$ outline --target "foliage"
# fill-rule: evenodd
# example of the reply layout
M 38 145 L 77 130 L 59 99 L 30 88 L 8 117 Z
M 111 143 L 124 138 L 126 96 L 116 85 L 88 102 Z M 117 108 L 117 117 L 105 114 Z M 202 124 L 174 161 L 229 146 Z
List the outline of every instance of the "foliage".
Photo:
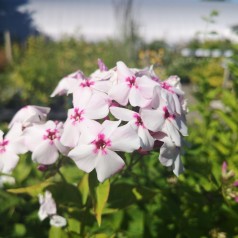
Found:
M 190 135 L 187 140 L 183 158 L 186 169 L 185 173 L 178 178 L 171 175 L 171 171 L 165 171 L 157 160 L 158 152 L 143 155 L 137 154 L 134 158 L 126 157 L 127 166 L 120 174 L 100 185 L 95 179 L 95 174 L 88 175 L 81 172 L 66 158 L 62 157 L 60 161 L 64 166 L 56 166 L 50 170 L 41 173 L 32 162 L 29 155 L 23 156 L 13 175 L 16 179 L 16 185 L 8 185 L 0 191 L 0 212 L 2 219 L 0 226 L 0 237 L 66 237 L 147 237 L 189 238 L 204 237 L 238 237 L 238 205 L 235 200 L 238 189 L 233 184 L 238 174 L 238 109 L 237 105 L 238 97 L 238 57 L 234 56 L 230 65 L 233 82 L 232 88 L 223 88 L 221 84 L 213 85 L 208 81 L 212 78 L 210 72 L 217 71 L 209 63 L 205 61 L 192 71 L 196 78 L 196 96 L 198 103 L 194 109 L 198 116 L 190 124 Z M 103 42 L 100 50 L 95 50 L 92 45 L 85 42 L 77 43 L 70 40 L 59 43 L 63 52 L 58 52 L 57 56 L 51 56 L 50 47 L 41 52 L 36 46 L 28 48 L 27 55 L 17 68 L 17 84 L 24 86 L 20 75 L 27 76 L 28 71 L 37 82 L 38 63 L 48 73 L 40 72 L 43 78 L 42 85 L 38 82 L 38 86 L 47 91 L 45 95 L 49 94 L 48 89 L 54 80 L 73 69 L 82 68 L 87 71 L 93 67 L 98 54 L 108 54 L 105 58 L 105 63 L 110 66 L 114 64 L 113 60 L 119 56 L 120 52 L 115 56 L 110 52 L 105 51 L 106 47 Z M 48 220 L 40 222 L 37 213 L 39 207 L 37 194 L 46 190 L 51 190 L 61 214 L 65 216 L 69 224 L 64 228 L 50 227 Z M 47 100 L 41 95 L 37 95 L 41 90 L 35 92 L 37 102 Z M 48 80 L 47 76 L 50 71 L 53 75 L 46 88 L 43 84 Z M 227 173 L 222 170 L 223 160 L 228 164 Z M 61 63 L 61 69 L 51 63 L 51 59 Z M 49 62 L 41 62 L 34 60 L 34 55 L 45 61 L 45 56 Z M 64 44 L 72 46 L 72 50 L 64 52 Z M 45 39 L 33 39 L 44 46 Z M 28 88 L 26 99 L 30 97 L 33 89 Z M 22 57 L 20 50 L 19 55 L 14 57 L 21 62 Z M 80 57 L 75 53 L 88 49 L 87 53 L 81 53 Z M 218 104 L 217 108 L 211 105 L 215 99 Z M 34 61 L 34 69 L 24 64 L 32 65 Z M 76 55 L 74 59 L 66 54 Z M 111 46 L 115 43 L 110 42 L 106 44 Z M 190 69 L 187 64 L 184 69 Z M 34 52 L 30 54 L 30 49 Z M 78 58 L 83 60 L 78 62 Z

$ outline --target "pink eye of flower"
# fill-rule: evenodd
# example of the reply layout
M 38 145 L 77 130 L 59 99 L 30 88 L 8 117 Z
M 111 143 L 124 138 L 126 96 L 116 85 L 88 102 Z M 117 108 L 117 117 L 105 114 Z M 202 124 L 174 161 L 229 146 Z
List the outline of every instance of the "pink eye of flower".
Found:
M 4 141 L 0 142 L 0 153 L 2 153 L 6 151 L 6 148 L 4 148 L 8 145 L 9 141 L 7 140 L 2 140 Z
M 133 116 L 135 119 L 136 120 L 135 123 L 138 127 L 140 126 L 144 127 L 144 126 L 143 122 L 141 118 L 138 114 L 134 114 Z
M 82 114 L 85 112 L 83 110 L 79 111 L 79 108 L 74 108 L 74 114 L 72 115 L 70 115 L 70 119 L 74 121 L 73 122 L 79 121 L 77 122 L 79 122 L 83 120 Z
M 127 77 L 126 80 L 127 84 L 130 88 L 134 86 L 137 87 L 136 82 L 136 77 L 134 76 L 130 76 L 132 77 Z
M 164 114 L 164 118 L 167 119 L 168 118 L 175 119 L 176 115 L 175 117 L 175 114 L 170 114 L 167 108 L 168 107 L 163 107 Z
M 87 79 L 79 85 L 82 87 L 90 87 L 95 84 L 93 83 L 95 82 L 88 80 L 90 79 Z
M 98 137 L 98 139 L 93 141 L 92 143 L 95 145 L 94 153 L 97 153 L 99 149 L 100 150 L 104 153 L 102 154 L 106 154 L 106 150 L 105 152 L 106 147 L 111 146 L 111 141 L 109 139 L 105 139 L 105 135 L 103 134 L 99 134 Z
M 58 139 L 60 139 L 59 132 L 57 129 L 51 130 L 52 129 L 48 129 L 47 128 L 46 133 L 43 137 L 44 140 L 48 140 L 46 139 L 50 140 L 51 144 L 53 141 L 53 140 Z

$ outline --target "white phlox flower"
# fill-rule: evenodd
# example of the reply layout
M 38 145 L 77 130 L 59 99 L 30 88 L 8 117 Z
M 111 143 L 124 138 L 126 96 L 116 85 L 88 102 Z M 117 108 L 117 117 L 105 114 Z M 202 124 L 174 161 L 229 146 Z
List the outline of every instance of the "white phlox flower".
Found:
M 25 143 L 27 147 L 32 153 L 32 160 L 40 164 L 48 165 L 56 162 L 59 156 L 59 152 L 65 155 L 67 155 L 69 148 L 61 144 L 60 140 L 63 129 L 63 123 L 61 122 L 48 121 L 44 124 L 38 125 L 34 125 L 25 129 L 24 132 Z
M 39 123 L 44 123 L 49 112 L 50 112 L 50 108 L 48 107 L 44 107 L 32 105 L 28 105 L 20 109 L 14 116 L 9 124 L 9 128 L 10 128 L 16 123 L 21 123 L 23 128 L 27 127 L 33 124 L 34 123 L 41 124 Z
M 27 152 L 27 149 L 24 143 L 24 139 L 22 135 L 22 128 L 21 123 L 14 123 L 14 124 L 4 138 L 4 132 L 0 130 L 0 172 L 8 174 L 10 174 L 14 168 L 15 168 L 18 163 L 19 159 L 19 154 L 23 154 Z
M 113 85 L 109 92 L 109 97 L 117 102 L 121 105 L 126 106 L 129 102 L 133 107 L 138 106 L 143 107 L 147 106 L 150 102 L 152 100 L 153 96 L 154 87 L 158 84 L 150 78 L 144 75 L 145 76 L 140 77 L 136 77 L 135 73 L 130 69 L 122 62 L 117 62 L 117 83 Z
M 142 119 L 139 113 L 133 111 L 125 108 L 117 107 L 112 106 L 111 108 L 110 106 L 110 111 L 114 117 L 115 117 L 120 120 L 124 121 L 128 121 L 135 130 L 137 132 L 138 136 L 140 139 L 140 146 L 143 151 L 151 150 L 153 148 L 154 142 L 154 138 L 151 136 L 149 131 L 144 124 Z
M 44 195 L 40 194 L 38 195 L 39 199 L 40 207 L 38 213 L 39 218 L 41 221 L 47 218 L 48 216 L 50 219 L 50 224 L 53 226 L 62 227 L 66 225 L 67 223 L 66 219 L 64 217 L 57 215 L 57 209 L 55 201 L 52 196 L 51 192 L 46 190 Z
M 73 100 L 74 108 L 68 110 L 68 116 L 66 121 L 64 125 L 64 130 L 62 134 L 61 140 L 62 144 L 69 147 L 73 147 L 77 145 L 80 137 L 82 127 L 87 127 L 91 120 L 100 119 L 104 118 L 108 115 L 109 111 L 109 100 L 107 95 L 103 93 L 92 94 L 88 91 L 84 91 L 79 100 Z
M 93 120 L 89 127 L 83 129 L 81 139 L 78 145 L 74 149 L 69 152 L 68 156 L 73 159 L 78 167 L 84 171 L 88 173 L 95 169 L 96 169 L 98 180 L 101 182 L 110 177 L 119 171 L 123 168 L 125 164 L 123 160 L 115 151 L 130 152 L 139 149 L 140 145 L 139 137 L 137 135 L 134 129 L 129 124 L 119 127 L 120 121 L 110 121 L 106 120 L 101 124 Z

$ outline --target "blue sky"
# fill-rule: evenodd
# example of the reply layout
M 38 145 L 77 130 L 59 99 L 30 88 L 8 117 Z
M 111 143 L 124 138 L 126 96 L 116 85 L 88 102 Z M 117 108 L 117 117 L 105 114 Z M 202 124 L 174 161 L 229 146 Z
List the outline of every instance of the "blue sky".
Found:
M 231 38 L 238 41 L 237 36 L 231 34 L 230 26 L 238 23 L 238 0 L 232 0 L 224 2 L 216 1 L 180 0 L 134 0 L 134 18 L 138 25 L 139 33 L 145 40 L 150 41 L 158 38 L 166 40 L 171 43 L 185 41 L 191 38 L 198 32 L 202 32 L 212 30 L 216 30 L 219 34 L 221 38 Z M 115 7 L 113 7 L 112 0 L 29 0 L 29 4 L 21 8 L 22 11 L 28 10 L 34 12 L 33 17 L 35 26 L 40 30 L 56 39 L 58 39 L 65 35 L 73 35 L 79 37 L 83 35 L 86 39 L 93 40 L 99 40 L 108 37 L 119 37 L 118 23 L 115 14 Z M 206 26 L 205 22 L 202 19 L 203 16 L 207 16 L 213 10 L 220 12 L 215 24 Z

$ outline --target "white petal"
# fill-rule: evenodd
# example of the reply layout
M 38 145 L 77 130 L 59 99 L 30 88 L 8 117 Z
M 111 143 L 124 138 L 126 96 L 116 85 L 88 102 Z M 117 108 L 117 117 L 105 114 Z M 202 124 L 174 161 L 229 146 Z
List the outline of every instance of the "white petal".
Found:
M 137 83 L 140 89 L 140 91 L 144 98 L 148 99 L 152 99 L 155 86 L 158 86 L 158 83 L 152 80 L 148 77 L 146 76 L 144 76 L 140 78 L 137 78 Z
M 159 159 L 162 165 L 163 164 L 165 166 L 172 166 L 174 162 L 179 155 L 179 150 L 171 140 L 171 139 L 167 137 L 163 139 L 164 143 L 161 147 L 160 152 Z
M 112 142 L 112 144 L 110 148 L 111 149 L 115 151 L 121 151 L 128 152 L 132 152 L 140 147 L 140 141 L 138 136 L 136 132 L 132 127 L 130 124 L 126 124 L 126 125 L 119 127 L 114 131 L 110 138 Z
M 66 226 L 67 222 L 65 218 L 61 216 L 57 215 L 53 215 L 50 219 L 50 225 L 57 227 L 61 227 Z
M 109 137 L 110 139 L 111 134 L 116 130 L 121 122 L 122 121 L 113 121 L 105 120 L 102 124 L 103 128 L 102 133 L 104 133 L 108 139 Z
M 185 118 L 182 114 L 182 116 L 176 117 L 175 120 L 172 121 L 175 127 L 180 131 L 183 136 L 188 136 L 188 131 L 187 127 L 185 123 Z
M 110 106 L 110 111 L 114 117 L 115 117 L 120 120 L 127 121 L 129 121 L 133 119 L 133 114 L 134 116 L 135 112 L 125 108 L 112 106 L 111 108 Z
M 92 95 L 92 93 L 91 89 L 87 87 L 85 88 L 78 87 L 73 93 L 73 102 L 74 108 L 77 107 L 81 109 L 84 109 L 89 101 Z
M 150 135 L 149 131 L 141 126 L 139 126 L 138 130 L 138 134 L 140 138 L 140 143 L 143 150 L 150 150 L 152 149 L 154 144 L 154 140 L 152 136 Z
M 90 119 L 101 119 L 107 116 L 109 112 L 108 98 L 105 94 L 101 93 L 94 93 L 87 105 L 87 106 L 85 109 L 85 116 Z
M 117 63 L 117 73 L 119 82 L 126 81 L 124 80 L 128 77 L 130 77 L 134 75 L 132 71 L 128 68 L 124 62 L 120 61 L 118 62 Z
M 19 160 L 19 157 L 14 153 L 9 151 L 5 151 L 7 152 L 0 153 L 0 160 L 2 165 L 1 168 L 2 166 L 1 172 L 3 173 L 7 173 L 7 174 L 11 172 L 12 172 L 12 171 L 16 166 Z
M 120 104 L 124 106 L 128 104 L 128 99 L 130 90 L 129 86 L 126 83 L 122 82 L 124 83 L 120 83 L 116 85 L 113 85 L 110 91 L 109 92 L 109 97 L 114 100 Z
M 43 141 L 44 129 L 41 125 L 34 125 L 30 127 L 25 129 L 23 133 L 23 135 L 25 139 L 25 143 L 28 149 L 31 151 L 35 150 L 36 146 L 37 148 L 40 142 L 41 143 Z
M 133 86 L 130 90 L 129 96 L 129 100 L 130 104 L 134 107 L 138 106 L 142 106 L 141 107 L 149 103 L 146 102 L 149 102 L 145 99 L 143 99 L 140 93 L 139 89 Z
M 97 176 L 99 181 L 102 182 L 106 179 L 110 177 L 114 174 L 121 170 L 123 168 L 125 164 L 121 157 L 115 153 L 116 152 L 110 150 L 106 150 L 106 154 L 100 155 L 97 162 L 96 167 Z
M 94 145 L 79 145 L 69 152 L 68 156 L 74 160 L 78 168 L 88 173 L 92 171 L 95 167 L 98 154 L 94 152 Z
M 96 81 L 94 85 L 93 84 L 93 88 L 99 91 L 107 93 L 110 89 L 112 86 L 112 82 L 108 80 L 104 80 L 102 81 Z
M 75 123 L 74 125 L 70 119 L 67 119 L 64 125 L 64 129 L 60 140 L 63 145 L 70 147 L 75 147 L 78 143 L 81 132 L 80 133 L 80 128 L 79 123 Z
M 176 159 L 175 159 L 173 167 L 174 167 L 173 171 L 176 176 L 180 176 L 178 175 L 184 172 L 184 167 L 181 160 L 180 155 L 179 156 L 178 155 Z
M 160 130 L 165 121 L 164 117 L 164 113 L 159 109 L 155 110 L 146 109 L 142 109 L 141 112 L 141 117 L 145 126 L 150 130 L 155 132 Z
M 33 151 L 32 156 L 32 160 L 40 164 L 42 164 L 47 165 L 55 163 L 58 158 L 59 155 L 57 149 L 54 144 L 49 144 L 51 143 L 47 140 L 44 141 L 38 145 L 38 147 Z
M 81 135 L 79 139 L 79 144 L 88 144 L 90 143 L 97 138 L 97 135 L 103 130 L 103 126 L 98 122 L 93 120 L 89 120 L 85 118 L 83 125 L 80 128 L 82 134 Z
M 165 123 L 165 127 L 164 125 L 163 132 L 164 132 L 170 137 L 175 144 L 176 146 L 180 147 L 181 145 L 181 137 L 178 131 L 174 126 L 169 120 L 166 120 Z

